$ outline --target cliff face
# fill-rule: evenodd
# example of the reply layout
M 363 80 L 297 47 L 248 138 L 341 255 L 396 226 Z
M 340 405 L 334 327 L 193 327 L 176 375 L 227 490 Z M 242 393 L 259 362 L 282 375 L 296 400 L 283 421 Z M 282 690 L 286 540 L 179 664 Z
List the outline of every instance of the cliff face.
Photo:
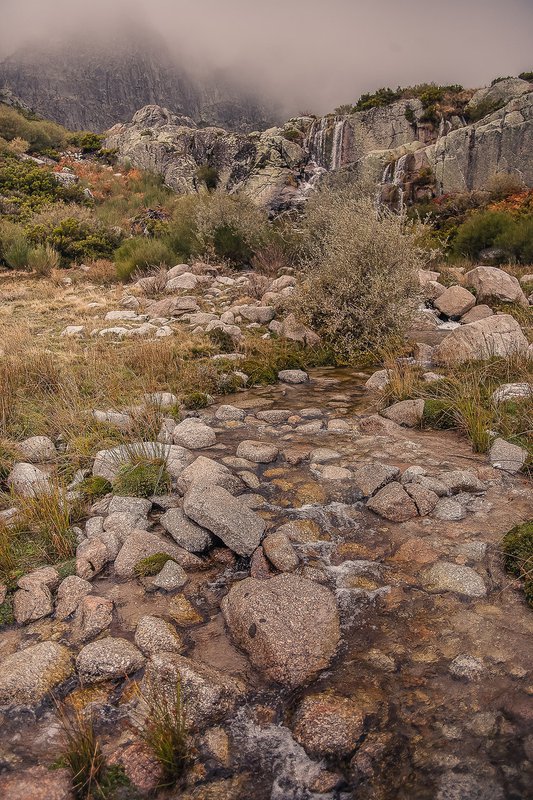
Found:
M 395 204 L 445 193 L 484 188 L 495 172 L 515 172 L 527 186 L 533 186 L 533 92 L 520 88 L 518 96 L 504 98 L 502 108 L 469 125 L 460 117 L 453 117 L 437 129 L 425 122 L 423 105 L 417 100 L 400 101 L 389 106 L 344 116 L 300 117 L 289 120 L 285 125 L 252 134 L 230 133 L 221 128 L 198 128 L 192 122 L 157 106 L 147 106 L 135 114 L 131 122 L 114 126 L 107 134 L 106 145 L 137 166 L 160 173 L 171 188 L 182 194 L 199 189 L 198 169 L 205 164 L 217 170 L 220 186 L 228 192 L 243 191 L 258 204 L 277 212 L 301 203 L 324 173 L 342 170 L 374 184 L 384 201 Z
M 190 116 L 199 124 L 221 125 L 231 130 L 252 130 L 272 124 L 275 119 L 274 113 L 231 83 L 223 74 L 212 74 L 202 79 L 194 78 L 184 66 L 178 66 L 168 52 L 164 43 L 152 35 L 143 34 L 97 42 L 77 40 L 24 49 L 0 63 L 0 90 L 7 89 L 44 118 L 54 120 L 73 130 L 105 131 L 118 121 L 129 120 L 138 109 L 148 104 L 160 104 L 179 114 Z

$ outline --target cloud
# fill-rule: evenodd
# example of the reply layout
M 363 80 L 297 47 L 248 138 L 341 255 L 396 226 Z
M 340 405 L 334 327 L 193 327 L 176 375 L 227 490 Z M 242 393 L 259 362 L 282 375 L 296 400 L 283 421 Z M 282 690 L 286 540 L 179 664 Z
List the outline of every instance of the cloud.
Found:
M 126 29 L 133 21 L 147 30 L 153 28 L 166 38 L 175 56 L 193 71 L 209 68 L 226 70 L 256 90 L 269 93 L 291 113 L 304 110 L 327 111 L 342 103 L 356 100 L 361 93 L 385 85 L 394 86 L 430 81 L 480 86 L 497 76 L 531 70 L 531 32 L 533 28 L 533 3 L 529 0 L 326 0 L 195 0 L 77 0 L 2 0 L 0 50 L 6 53 L 33 37 L 50 38 L 90 31 L 102 34 Z

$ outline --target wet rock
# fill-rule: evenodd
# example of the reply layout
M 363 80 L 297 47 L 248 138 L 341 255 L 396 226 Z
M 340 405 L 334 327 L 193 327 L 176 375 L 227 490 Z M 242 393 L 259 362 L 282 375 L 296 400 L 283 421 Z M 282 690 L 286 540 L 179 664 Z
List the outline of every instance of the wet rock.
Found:
M 246 440 L 239 443 L 236 453 L 237 457 L 246 459 L 254 463 L 270 463 L 276 460 L 279 454 L 279 448 L 274 445 L 259 441 Z
M 311 452 L 310 457 L 311 462 L 318 464 L 322 464 L 340 458 L 341 454 L 337 451 L 329 448 L 316 448 Z
M 202 552 L 213 544 L 213 538 L 207 530 L 197 525 L 186 516 L 181 508 L 171 508 L 160 518 L 160 522 L 163 527 L 179 546 L 190 552 Z
M 149 657 L 162 652 L 179 653 L 183 651 L 185 646 L 180 636 L 171 624 L 160 618 L 148 615 L 141 618 L 137 625 L 135 633 L 135 644 L 145 656 Z
M 443 561 L 439 561 L 423 574 L 423 583 L 427 589 L 435 591 L 447 591 L 473 598 L 478 598 L 486 596 L 487 592 L 484 582 L 480 575 L 471 568 Z
M 51 439 L 46 436 L 33 436 L 23 441 L 18 444 L 18 449 L 21 453 L 28 463 L 37 463 L 51 461 L 56 457 L 57 453 L 55 446 Z
M 456 773 L 451 771 L 446 773 L 439 779 L 438 786 L 438 790 L 435 796 L 435 800 L 504 800 L 505 795 L 502 787 L 490 778 L 482 778 L 467 774 Z
M 158 574 L 152 579 L 152 585 L 157 588 L 167 591 L 174 591 L 183 587 L 188 580 L 187 575 L 183 568 L 173 560 L 169 559 Z
M 272 576 L 273 572 L 270 562 L 267 560 L 262 546 L 260 546 L 253 553 L 250 564 L 250 577 L 262 580 L 268 579 Z
M 399 427 L 396 423 L 377 414 L 373 414 L 366 417 L 361 418 L 358 423 L 359 431 L 365 435 L 371 435 L 384 436 L 395 435 L 399 432 Z
M 519 472 L 525 464 L 529 454 L 526 449 L 505 440 L 501 438 L 497 438 L 493 443 L 489 452 L 489 459 L 491 464 L 494 468 L 502 470 L 511 474 Z
M 361 490 L 363 497 L 368 497 L 373 495 L 387 484 L 398 478 L 400 474 L 400 470 L 396 467 L 389 465 L 377 463 L 370 463 L 362 466 L 354 472 L 353 479 L 356 485 Z
M 510 315 L 503 314 L 489 317 L 457 328 L 448 335 L 434 350 L 434 360 L 436 364 L 459 363 L 469 360 L 482 360 L 496 356 L 507 357 L 514 354 L 521 354 L 527 352 L 528 342 L 518 322 Z
M 407 427 L 420 427 L 424 411 L 424 407 L 425 403 L 423 399 L 416 399 L 414 400 L 407 400 L 396 403 L 381 412 L 383 416 L 399 425 Z
M 262 544 L 263 550 L 266 556 L 276 569 L 282 572 L 292 572 L 299 566 L 299 559 L 287 535 L 278 531 L 267 535 Z
M 469 655 L 458 655 L 450 664 L 449 669 L 450 673 L 455 677 L 469 680 L 473 680 L 480 677 L 484 671 L 484 666 L 481 660 Z
M 133 786 L 144 795 L 153 795 L 164 780 L 162 768 L 153 753 L 144 741 L 135 741 L 120 753 L 118 760 L 123 767 L 126 775 Z
M 34 766 L 14 774 L 8 772 L 0 776 L 0 797 L 4 800 L 40 800 L 74 800 L 74 794 L 72 790 L 72 778 L 69 769 L 57 769 L 51 770 L 44 766 Z
M 81 679 L 87 683 L 96 683 L 124 677 L 139 670 L 145 664 L 145 659 L 139 650 L 125 639 L 108 637 L 90 643 L 84 646 L 76 658 L 76 667 Z
M 230 405 L 220 405 L 215 414 L 215 419 L 222 421 L 243 421 L 246 415 L 246 410 Z
M 465 285 L 474 289 L 478 303 L 488 302 L 489 306 L 492 300 L 515 303 L 527 307 L 528 303 L 518 280 L 501 269 L 493 267 L 479 266 L 465 274 Z
M 436 504 L 434 510 L 434 518 L 446 521 L 459 521 L 463 519 L 467 516 L 466 512 L 462 505 L 457 501 L 447 497 L 442 497 Z
M 48 494 L 53 489 L 49 478 L 46 473 L 30 463 L 18 462 L 12 469 L 7 479 L 7 484 L 15 494 L 18 494 L 24 497 L 34 497 L 43 494 Z
M 418 512 L 417 506 L 401 484 L 397 482 L 391 482 L 381 489 L 367 502 L 367 508 L 373 511 L 380 516 L 395 522 L 402 522 L 417 516 Z
M 230 743 L 229 737 L 222 727 L 218 727 L 209 728 L 199 742 L 199 747 L 205 759 L 211 762 L 217 767 L 228 768 L 231 762 Z
M 312 471 L 316 474 L 320 476 L 323 481 L 329 481 L 348 480 L 352 478 L 352 473 L 348 469 L 332 465 L 324 465 L 316 464 L 312 466 Z
M 301 384 L 306 382 L 310 379 L 307 373 L 301 370 L 294 369 L 292 370 L 283 370 L 278 373 L 278 380 L 284 383 L 293 384 Z
M 61 583 L 57 592 L 55 614 L 57 619 L 65 619 L 75 612 L 81 600 L 92 591 L 92 585 L 87 581 L 75 575 L 72 575 L 65 578 Z
M 170 600 L 168 608 L 168 613 L 177 624 L 184 627 L 188 627 L 202 623 L 204 621 L 202 616 L 191 603 L 183 594 L 179 594 Z
M 414 501 L 420 516 L 424 517 L 431 513 L 435 508 L 439 502 L 439 496 L 435 493 L 415 483 L 405 485 L 406 491 Z
M 151 556 L 158 554 L 165 554 L 179 562 L 180 558 L 180 550 L 174 543 L 155 534 L 149 533 L 145 531 L 135 530 L 127 539 L 117 555 L 114 566 L 115 574 L 119 577 L 133 577 L 136 564 L 140 561 Z
M 235 711 L 244 700 L 246 691 L 243 683 L 217 670 L 176 654 L 161 653 L 153 656 L 147 667 L 143 687 L 145 694 L 149 695 L 152 690 L 162 693 L 167 692 L 172 696 L 179 680 L 183 694 L 186 699 L 185 714 L 190 725 L 197 730 L 216 724 Z
M 476 296 L 466 289 L 457 285 L 448 288 L 434 300 L 434 305 L 440 313 L 444 314 L 446 317 L 456 319 L 461 317 L 476 305 Z
M 246 507 L 242 502 L 220 486 L 205 486 L 193 485 L 184 497 L 183 508 L 186 515 L 199 525 L 206 528 L 221 539 L 231 549 L 239 555 L 251 555 L 261 542 L 266 526 L 264 520 L 257 514 Z
M 326 757 L 344 758 L 354 751 L 363 732 L 364 714 L 353 700 L 331 694 L 325 693 L 306 697 L 297 709 L 294 721 L 293 730 L 294 737 L 306 750 L 310 755 L 321 758 Z
M 73 674 L 73 663 L 70 651 L 66 647 L 51 641 L 45 641 L 16 652 L 4 659 L 0 664 L 0 706 L 38 705 L 49 692 L 62 683 Z
M 216 443 L 216 435 L 214 430 L 196 418 L 188 418 L 177 425 L 173 432 L 173 439 L 174 443 L 180 446 L 191 449 L 201 449 L 210 447 Z
M 279 409 L 268 409 L 270 410 L 257 411 L 255 416 L 260 420 L 273 425 L 281 424 L 286 422 L 292 414 L 291 410 Z
M 335 598 L 329 590 L 319 584 L 291 574 L 283 574 L 266 581 L 261 581 L 250 578 L 235 584 L 220 604 L 227 624 L 236 643 L 247 652 L 252 664 L 272 680 L 293 688 L 304 684 L 329 665 L 340 639 L 339 618 Z
M 226 466 L 212 459 L 207 458 L 203 456 L 200 456 L 184 469 L 179 478 L 178 483 L 178 488 L 184 493 L 188 491 L 193 485 L 206 485 L 204 486 L 216 485 L 222 487 L 232 494 L 238 492 L 242 488 L 242 484 L 236 476 L 232 474 Z
M 94 638 L 109 627 L 111 625 L 113 613 L 113 601 L 106 598 L 91 595 L 87 595 L 81 599 L 76 612 L 75 623 L 79 630 L 79 636 L 82 641 L 86 641 Z

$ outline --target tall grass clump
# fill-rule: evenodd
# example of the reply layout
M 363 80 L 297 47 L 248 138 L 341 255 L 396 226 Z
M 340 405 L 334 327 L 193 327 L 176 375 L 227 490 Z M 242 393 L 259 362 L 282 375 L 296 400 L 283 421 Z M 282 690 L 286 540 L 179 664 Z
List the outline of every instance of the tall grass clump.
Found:
M 527 603 L 533 608 L 533 519 L 511 529 L 503 538 L 502 545 L 504 556 L 504 564 L 507 571 L 521 579 L 523 582 L 525 595 Z
M 93 718 L 79 710 L 67 710 L 62 707 L 57 707 L 63 735 L 63 745 L 60 759 L 60 763 L 66 764 L 71 774 L 73 791 L 77 800 L 84 800 L 96 796 L 103 796 L 100 792 L 100 783 L 104 776 L 105 766 L 105 759 L 95 731 Z
M 349 359 L 362 353 L 383 348 L 406 332 L 418 300 L 417 270 L 427 264 L 427 255 L 420 246 L 421 226 L 389 211 L 376 209 L 373 199 L 353 187 L 336 188 L 326 188 L 310 202 L 304 219 L 305 237 L 304 279 L 294 295 L 295 311 L 299 317 L 322 336 L 323 340 L 340 355 Z
M 189 750 L 188 735 L 188 728 L 185 716 L 180 676 L 178 672 L 170 668 L 167 674 L 155 677 L 152 673 L 148 673 L 141 696 L 147 714 L 140 723 L 142 737 L 159 764 L 162 774 L 159 788 L 169 788 L 176 785 L 182 778 L 187 767 Z

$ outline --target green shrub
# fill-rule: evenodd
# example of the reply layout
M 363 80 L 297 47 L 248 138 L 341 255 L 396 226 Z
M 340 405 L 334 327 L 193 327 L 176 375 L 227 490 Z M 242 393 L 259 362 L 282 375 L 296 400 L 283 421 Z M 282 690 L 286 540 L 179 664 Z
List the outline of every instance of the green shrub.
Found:
M 67 266 L 73 262 L 79 263 L 86 260 L 90 261 L 110 257 L 118 243 L 119 235 L 102 227 L 97 220 L 91 220 L 79 219 L 73 216 L 63 219 L 54 225 L 35 224 L 28 229 L 30 238 L 35 243 L 52 247 L 60 256 L 62 265 Z
M 70 145 L 80 149 L 84 154 L 92 153 L 96 153 L 100 151 L 105 137 L 102 135 L 86 131 L 82 131 L 71 134 L 68 139 Z
M 405 332 L 418 298 L 417 270 L 427 264 L 427 257 L 419 244 L 419 237 L 426 230 L 415 223 L 409 223 L 401 216 L 384 211 L 378 212 L 372 197 L 363 195 L 359 187 L 352 186 L 342 189 L 325 189 L 310 200 L 302 227 L 307 232 L 303 242 L 306 254 L 305 277 L 292 296 L 296 313 L 314 330 L 321 335 L 326 346 L 332 348 L 337 356 L 350 359 L 363 352 L 382 347 Z
M 12 206 L 12 213 L 28 216 L 32 212 L 38 210 L 45 205 L 61 199 L 70 201 L 79 197 L 84 198 L 80 187 L 73 187 L 68 190 L 60 185 L 48 168 L 40 166 L 31 161 L 21 161 L 14 157 L 0 157 L 0 193 Z
M 22 229 L 14 226 L 7 230 L 5 229 L 0 233 L 1 239 L 1 256 L 3 262 L 8 268 L 18 270 L 28 269 L 28 263 L 31 251 L 31 244 Z
M 205 185 L 208 190 L 213 190 L 217 188 L 219 181 L 219 175 L 217 169 L 206 164 L 198 168 L 196 175 L 197 180 Z
M 533 82 L 533 71 L 527 71 L 519 74 L 518 77 L 523 80 L 530 82 Z
M 40 276 L 49 276 L 52 270 L 59 268 L 61 261 L 59 253 L 49 244 L 44 244 L 31 249 L 28 256 L 27 263 L 29 269 Z
M 163 240 L 143 237 L 135 237 L 124 241 L 114 253 L 114 257 L 118 277 L 122 280 L 127 280 L 137 272 L 145 272 L 161 265 L 171 266 L 174 260 L 174 255 L 170 246 Z
M 249 265 L 253 255 L 253 251 L 250 246 L 246 233 L 235 228 L 231 225 L 222 225 L 214 229 L 213 236 L 213 244 L 215 253 L 218 258 L 228 261 L 235 266 L 244 266 Z
M 525 264 L 531 263 L 533 259 L 533 220 L 529 217 L 517 217 L 509 213 L 490 210 L 474 214 L 459 227 L 454 245 L 454 250 L 456 254 L 468 256 L 475 259 L 484 248 L 491 247 L 501 248 L 509 258 Z
M 401 90 L 397 89 L 395 91 L 387 87 L 383 87 L 372 93 L 368 93 L 361 95 L 355 106 L 355 111 L 361 111 L 368 110 L 375 107 L 381 107 L 389 105 L 401 98 Z
M 509 222 L 509 225 L 495 238 L 494 245 L 505 250 L 518 262 L 524 264 L 529 264 L 533 263 L 533 217 L 528 217 L 516 218 Z
M 96 499 L 102 497 L 111 492 L 113 487 L 109 481 L 100 476 L 90 476 L 85 479 L 82 482 L 79 486 L 79 490 L 90 500 Z
M 477 122 L 502 108 L 504 104 L 504 100 L 493 100 L 485 99 L 475 105 L 475 106 L 465 109 L 465 117 L 467 121 L 471 123 Z
M 453 429 L 456 425 L 453 407 L 449 401 L 437 398 L 427 398 L 424 403 L 423 422 L 424 426 L 439 429 Z
M 16 109 L 0 104 L 0 136 L 9 141 L 19 137 L 25 140 L 30 144 L 31 150 L 40 153 L 49 149 L 58 150 L 64 147 L 67 137 L 66 130 L 58 124 L 45 120 L 29 119 Z
M 221 328 L 215 328 L 208 332 L 207 336 L 219 350 L 222 353 L 231 353 L 235 352 L 235 341 L 227 331 Z
M 523 580 L 526 600 L 529 605 L 533 608 L 533 520 L 524 523 L 515 527 L 505 535 L 502 542 L 502 546 L 504 554 L 504 562 L 506 570 Z
M 100 795 L 100 782 L 103 776 L 105 767 L 105 759 L 95 731 L 93 717 L 82 710 L 67 709 L 58 705 L 59 716 L 63 735 L 63 744 L 60 763 L 67 766 L 71 774 L 72 784 L 74 795 L 78 800 L 89 800 Z
M 13 602 L 12 595 L 8 595 L 2 604 L 0 604 L 0 627 L 14 624 L 15 620 L 13 608 Z
M 157 575 L 163 568 L 168 561 L 173 559 L 167 553 L 158 553 L 142 559 L 134 565 L 134 573 L 136 577 L 149 577 Z
M 186 409 L 191 410 L 196 410 L 200 409 L 205 408 L 209 405 L 209 396 L 206 392 L 196 391 L 190 393 L 183 398 L 183 403 Z
M 153 495 L 168 493 L 171 487 L 171 479 L 166 469 L 164 460 L 156 458 L 140 458 L 121 466 L 113 483 L 113 490 L 117 495 L 124 496 L 149 497 Z

